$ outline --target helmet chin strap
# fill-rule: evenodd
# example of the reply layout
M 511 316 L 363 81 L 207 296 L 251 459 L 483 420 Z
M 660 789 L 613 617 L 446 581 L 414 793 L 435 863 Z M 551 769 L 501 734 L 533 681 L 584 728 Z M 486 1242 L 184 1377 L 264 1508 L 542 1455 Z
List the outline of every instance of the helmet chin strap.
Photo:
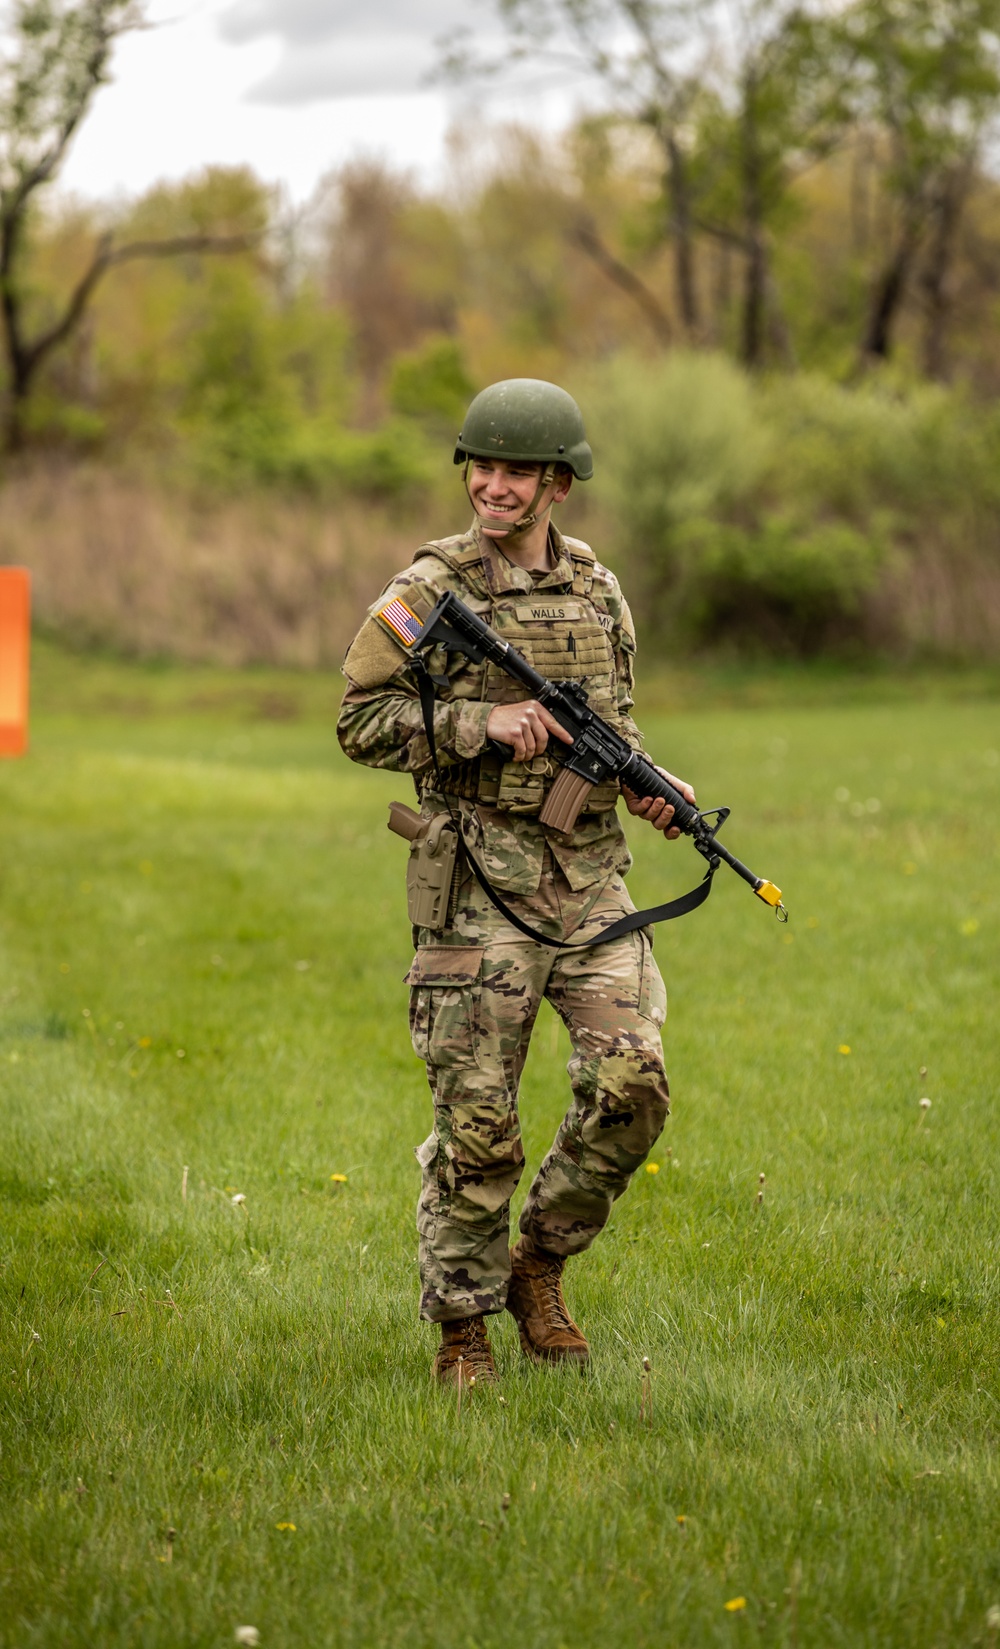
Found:
M 531 530 L 542 517 L 536 513 L 545 492 L 555 479 L 555 466 L 550 462 L 545 466 L 535 493 L 526 514 L 507 526 L 492 522 L 488 523 L 490 532 L 502 537 L 505 541 L 515 537 L 519 537 Z M 476 508 L 468 487 L 468 476 L 471 457 L 467 457 L 464 468 L 463 477 L 466 490 L 478 519 L 483 523 L 485 519 Z

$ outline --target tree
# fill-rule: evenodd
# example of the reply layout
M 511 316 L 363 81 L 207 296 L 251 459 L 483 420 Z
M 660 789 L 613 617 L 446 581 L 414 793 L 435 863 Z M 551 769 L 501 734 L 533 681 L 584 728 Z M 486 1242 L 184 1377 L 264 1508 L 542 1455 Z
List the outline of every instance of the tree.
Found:
M 393 171 L 381 161 L 362 158 L 347 164 L 321 181 L 316 209 L 324 245 L 324 282 L 328 299 L 345 311 L 351 323 L 355 361 L 361 380 L 364 421 L 373 422 L 381 412 L 386 368 L 396 352 L 413 349 L 424 335 L 453 333 L 456 325 L 455 292 L 461 285 L 462 248 L 452 221 L 439 205 L 418 193 L 410 174 Z
M 883 183 L 894 212 L 888 248 L 872 279 L 860 350 L 862 361 L 889 359 L 904 298 L 916 275 L 922 253 L 927 253 L 921 283 L 926 304 L 925 366 L 935 377 L 944 371 L 944 330 L 948 310 L 947 279 L 954 257 L 964 204 L 989 127 L 1000 104 L 1000 0 L 858 0 L 842 18 L 839 39 L 856 64 L 854 101 L 857 119 L 875 123 L 884 135 L 888 153 Z
M 143 25 L 141 0 L 14 0 L 6 53 L 0 57 L 0 328 L 8 372 L 7 403 L 0 431 L 0 450 L 15 451 L 25 443 L 27 406 L 41 367 L 78 327 L 97 286 L 111 268 L 131 259 L 175 255 L 186 252 L 227 252 L 245 249 L 253 243 L 247 236 L 220 237 L 207 234 L 116 244 L 113 231 L 99 235 L 89 260 L 54 320 L 29 336 L 28 305 L 24 269 L 30 220 L 41 190 L 53 181 L 98 88 L 106 81 L 112 48 L 118 36 Z
M 703 231 L 739 249 L 745 263 L 739 351 L 747 367 L 761 365 L 770 331 L 784 356 L 790 358 L 791 348 L 774 289 L 771 248 L 774 232 L 792 217 L 794 185 L 805 169 L 831 153 L 845 133 L 849 116 L 840 61 L 832 60 L 827 48 L 827 26 L 821 10 L 782 0 L 739 0 L 717 9 L 724 26 L 713 79 L 700 102 L 691 171 L 699 202 L 694 221 Z
M 683 49 L 700 9 L 698 0 L 495 0 L 512 40 L 512 51 L 501 63 L 476 57 L 461 44 L 445 58 L 445 71 L 456 78 L 495 73 L 509 63 L 521 64 L 543 54 L 572 72 L 600 80 L 611 90 L 615 110 L 623 118 L 645 127 L 654 137 L 663 155 L 667 215 L 664 230 L 672 242 L 676 295 L 682 326 L 690 338 L 700 329 L 700 310 L 695 272 L 694 229 L 687 151 L 687 128 L 700 81 L 692 63 L 682 68 Z M 636 299 L 662 341 L 669 335 L 669 323 L 661 306 L 640 280 L 596 239 L 590 225 L 581 220 L 571 237 L 621 287 Z
M 782 331 L 772 289 L 768 239 L 772 223 L 781 216 L 800 166 L 828 153 L 843 131 L 846 113 L 837 85 L 826 71 L 812 6 L 801 0 L 506 0 L 494 0 L 514 42 L 515 62 L 543 51 L 574 64 L 609 88 L 618 115 L 648 129 L 659 144 L 664 162 L 665 232 L 673 246 L 675 296 L 687 337 L 698 338 L 703 329 L 695 265 L 696 236 L 699 232 L 741 252 L 745 269 L 741 353 L 748 366 L 763 359 L 768 312 L 775 329 Z M 605 272 L 639 301 L 662 339 L 670 327 L 655 319 L 656 300 L 605 251 Z M 471 59 L 461 48 L 448 59 L 452 73 L 482 72 L 498 66 Z M 577 243 L 599 262 L 601 249 L 578 232 Z

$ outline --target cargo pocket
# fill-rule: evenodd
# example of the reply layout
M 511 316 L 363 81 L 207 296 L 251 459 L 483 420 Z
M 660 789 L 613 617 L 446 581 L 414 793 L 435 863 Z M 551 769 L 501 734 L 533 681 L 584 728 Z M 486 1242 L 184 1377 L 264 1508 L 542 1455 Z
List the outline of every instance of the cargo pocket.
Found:
M 483 950 L 478 947 L 427 946 L 418 949 L 405 981 L 410 987 L 410 1028 L 412 1044 L 417 1057 L 434 1067 L 470 1068 L 478 1066 L 479 1015 Z
M 414 1155 L 420 1167 L 426 1170 L 433 1164 L 439 1152 L 439 1141 L 435 1130 L 421 1145 L 414 1148 Z
M 651 936 L 644 930 L 640 930 L 637 936 L 641 943 L 641 973 L 639 999 L 639 1013 L 660 1028 L 664 1025 L 667 1013 L 667 1003 L 666 988 L 653 955 Z
M 432 1239 L 436 1231 L 438 1218 L 449 1206 L 450 1194 L 447 1178 L 447 1160 L 436 1130 L 413 1152 L 421 1169 L 421 1193 L 418 1206 L 417 1224 L 418 1230 L 425 1238 Z

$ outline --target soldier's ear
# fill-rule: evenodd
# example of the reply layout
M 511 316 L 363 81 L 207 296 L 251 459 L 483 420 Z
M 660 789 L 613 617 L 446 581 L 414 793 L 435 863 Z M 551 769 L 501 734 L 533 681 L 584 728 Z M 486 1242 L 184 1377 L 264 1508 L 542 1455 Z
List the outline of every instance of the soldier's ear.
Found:
M 571 469 L 565 465 L 556 465 L 553 502 L 562 503 L 569 494 L 574 478 Z

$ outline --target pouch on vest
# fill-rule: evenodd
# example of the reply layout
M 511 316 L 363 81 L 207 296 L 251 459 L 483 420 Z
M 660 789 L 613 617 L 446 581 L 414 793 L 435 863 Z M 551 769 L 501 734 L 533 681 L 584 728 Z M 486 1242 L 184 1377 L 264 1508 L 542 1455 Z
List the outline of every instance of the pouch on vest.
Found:
M 434 931 L 443 930 L 447 922 L 449 901 L 458 848 L 458 834 L 449 814 L 439 812 L 426 821 L 403 804 L 393 803 L 390 807 L 389 828 L 411 842 L 406 877 L 408 918 L 413 925 Z

